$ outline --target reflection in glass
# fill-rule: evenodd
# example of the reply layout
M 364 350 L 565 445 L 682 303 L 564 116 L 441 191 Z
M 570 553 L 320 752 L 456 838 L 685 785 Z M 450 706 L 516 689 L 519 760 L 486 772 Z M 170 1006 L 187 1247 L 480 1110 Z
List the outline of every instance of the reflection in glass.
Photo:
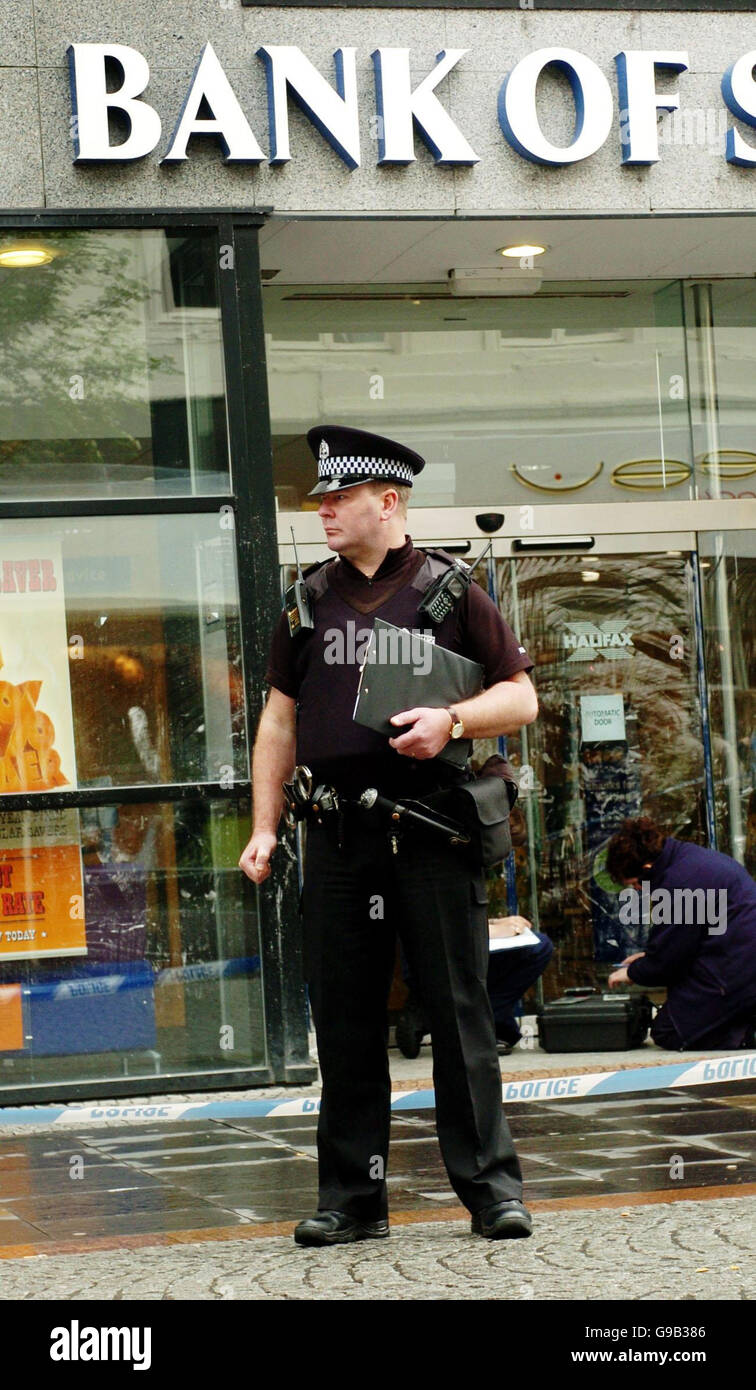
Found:
M 342 287 L 265 285 L 264 305 L 276 492 L 282 509 L 317 506 L 306 494 L 312 485 L 313 463 L 303 435 L 312 424 L 333 420 L 385 434 L 416 448 L 428 461 L 412 492 L 415 506 L 690 499 L 693 494 L 685 346 L 680 283 L 547 284 L 532 298 L 452 299 L 444 285 Z
M 756 877 L 756 540 L 751 531 L 704 533 L 699 536 L 706 660 L 713 757 L 717 848 L 744 863 Z
M 752 281 L 734 280 L 692 285 L 686 289 L 686 317 L 693 384 L 691 395 L 691 420 L 696 454 L 697 496 L 706 499 L 756 499 L 756 411 L 753 385 L 756 372 L 756 292 Z
M 617 886 L 605 872 L 606 843 L 624 818 L 644 813 L 656 818 L 676 837 L 704 842 L 703 763 L 697 693 L 691 581 L 688 564 L 683 556 L 591 556 L 589 570 L 581 557 L 557 555 L 499 562 L 498 586 L 500 607 L 533 656 L 540 711 L 538 721 L 508 741 L 509 758 L 521 768 L 521 804 L 527 829 L 527 844 L 515 852 L 517 908 L 555 942 L 555 953 L 543 983 L 547 997 L 556 997 L 568 986 L 605 982 L 610 966 L 643 945 L 643 928 L 621 921 Z
M 14 669 L 14 679 L 40 683 L 39 708 L 49 713 L 53 676 L 71 689 L 60 693 L 58 706 L 71 709 L 75 757 L 60 744 L 65 722 L 58 717 L 56 738 L 64 753 L 63 768 L 70 783 L 81 787 L 248 779 L 234 535 L 216 513 L 200 514 L 7 521 L 3 525 L 5 553 L 34 554 L 44 542 L 61 560 L 56 598 L 61 610 L 60 630 L 45 627 L 41 641 L 32 641 L 25 665 Z M 12 595 L 23 623 L 24 603 L 30 608 L 25 630 L 42 621 L 33 593 Z M 0 654 L 9 664 L 17 644 L 12 624 L 0 619 Z
M 8 1087 L 64 1080 L 95 1079 L 242 1068 L 265 1064 L 265 1036 L 257 914 L 249 912 L 238 858 L 249 834 L 249 802 L 188 801 L 176 803 L 101 806 L 63 814 L 78 817 L 83 909 L 78 914 L 76 954 L 60 954 L 53 908 L 38 891 L 33 919 L 34 945 L 19 940 L 20 927 L 10 928 L 6 914 L 0 934 L 0 1084 Z M 29 885 L 46 883 L 44 859 L 52 833 L 43 813 L 23 815 Z M 0 813 L 3 846 L 8 842 L 7 814 Z M 9 863 L 7 852 L 0 847 L 0 875 Z
M 217 278 L 218 262 L 216 233 L 169 234 L 165 231 L 71 230 L 18 234 L 6 229 L 0 238 L 2 250 L 20 243 L 44 247 L 51 254 L 48 263 L 24 268 L 0 267 L 0 496 L 4 498 L 157 496 L 228 491 L 228 462 L 224 374 Z

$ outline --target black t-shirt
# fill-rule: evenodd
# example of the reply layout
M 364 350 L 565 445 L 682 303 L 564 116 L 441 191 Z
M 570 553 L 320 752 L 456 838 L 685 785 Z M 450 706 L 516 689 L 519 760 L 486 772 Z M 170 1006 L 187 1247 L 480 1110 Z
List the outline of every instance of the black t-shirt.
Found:
M 297 700 L 297 761 L 307 763 L 317 778 L 330 781 L 346 791 L 374 782 L 382 791 L 420 791 L 450 781 L 449 766 L 436 760 L 414 760 L 393 751 L 383 736 L 354 723 L 352 716 L 357 690 L 361 652 L 375 615 L 401 627 L 420 628 L 429 626 L 416 612 L 423 593 L 411 583 L 425 561 L 424 553 L 415 549 L 409 536 L 402 546 L 388 551 L 380 567 L 370 579 L 343 557 L 327 564 L 327 587 L 315 603 L 315 629 L 291 638 L 285 613 L 281 615 L 272 639 L 266 680 L 283 694 Z M 484 689 L 533 667 L 533 662 L 491 600 L 474 582 L 454 611 L 435 631 L 437 643 L 482 664 Z

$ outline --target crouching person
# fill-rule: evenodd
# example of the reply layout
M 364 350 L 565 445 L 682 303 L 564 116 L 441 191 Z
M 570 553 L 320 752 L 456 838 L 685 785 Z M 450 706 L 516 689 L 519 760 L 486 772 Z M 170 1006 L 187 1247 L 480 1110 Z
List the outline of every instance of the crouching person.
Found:
M 633 891 L 625 900 L 627 909 L 639 911 L 639 922 L 648 914 L 651 926 L 645 951 L 628 957 L 609 978 L 610 988 L 628 984 L 667 987 L 667 1000 L 655 1017 L 650 1034 L 660 1047 L 683 1050 L 689 1047 L 735 1049 L 753 1046 L 756 1017 L 756 885 L 742 865 L 722 853 L 672 838 L 648 817 L 627 820 L 608 844 L 607 867 L 613 878 Z

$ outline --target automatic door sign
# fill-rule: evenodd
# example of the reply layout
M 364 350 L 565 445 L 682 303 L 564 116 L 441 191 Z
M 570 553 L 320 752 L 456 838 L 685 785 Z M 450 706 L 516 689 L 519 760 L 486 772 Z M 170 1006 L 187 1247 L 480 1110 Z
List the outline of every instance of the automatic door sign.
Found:
M 591 743 L 607 741 L 623 741 L 625 737 L 624 699 L 621 694 L 580 696 L 581 730 L 581 738 L 584 743 Z
M 565 622 L 562 637 L 562 648 L 569 651 L 566 662 L 594 661 L 599 657 L 611 661 L 628 659 L 634 651 L 631 633 L 615 622 L 605 621 L 599 624 L 588 621 Z

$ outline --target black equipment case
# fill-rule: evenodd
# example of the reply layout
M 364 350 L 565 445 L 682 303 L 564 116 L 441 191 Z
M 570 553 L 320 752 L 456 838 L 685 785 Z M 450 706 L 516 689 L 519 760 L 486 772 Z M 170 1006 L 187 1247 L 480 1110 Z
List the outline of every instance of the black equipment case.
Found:
M 652 1018 L 652 1004 L 646 995 L 614 992 L 599 993 L 591 988 L 567 989 L 563 997 L 545 1004 L 538 1012 L 538 1030 L 540 1046 L 547 1052 L 579 1052 L 624 1050 L 640 1047 L 646 1039 Z

